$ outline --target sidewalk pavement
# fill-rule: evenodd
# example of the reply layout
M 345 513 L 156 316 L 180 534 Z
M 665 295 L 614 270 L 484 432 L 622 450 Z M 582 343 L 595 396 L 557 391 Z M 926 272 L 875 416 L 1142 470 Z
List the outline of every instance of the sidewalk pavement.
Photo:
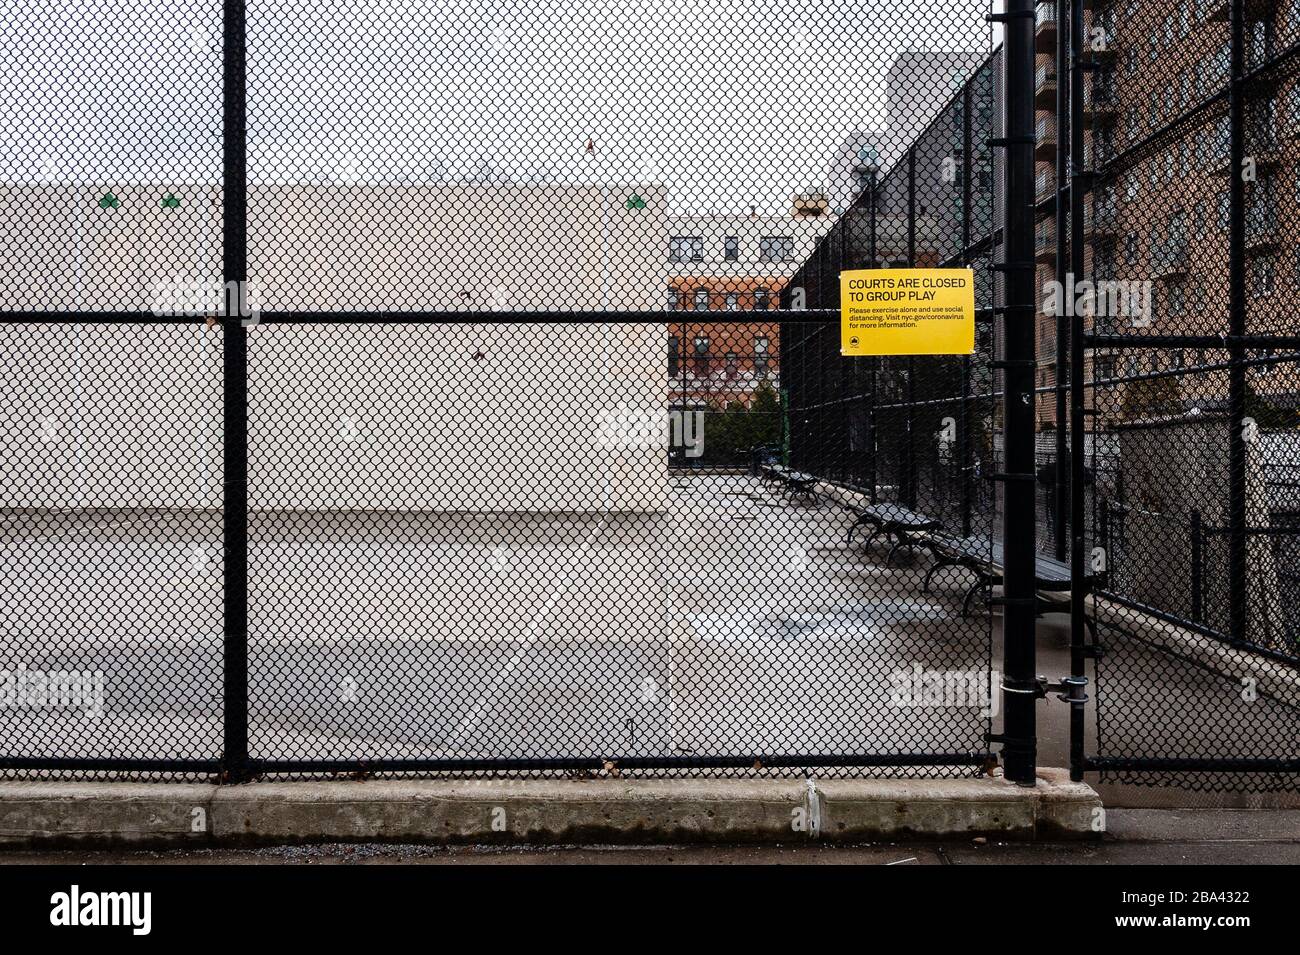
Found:
M 1300 810 L 1202 810 L 1114 809 L 1107 812 L 1108 834 L 1099 842 L 1033 843 L 977 839 L 924 844 L 882 843 L 855 845 L 794 844 L 737 846 L 588 846 L 514 847 L 472 845 L 453 847 L 369 843 L 263 847 L 250 849 L 0 851 L 0 865 L 118 864 L 187 865 L 232 864 L 384 865 L 425 864 L 536 865 L 540 864 L 653 865 L 855 864 L 868 865 L 985 865 L 989 864 L 1144 865 L 1196 865 L 1209 864 L 1300 865 Z

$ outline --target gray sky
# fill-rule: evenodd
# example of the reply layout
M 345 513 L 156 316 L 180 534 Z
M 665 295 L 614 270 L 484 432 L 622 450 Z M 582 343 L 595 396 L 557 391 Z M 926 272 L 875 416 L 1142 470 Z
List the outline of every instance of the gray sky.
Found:
M 823 184 L 834 147 L 854 128 L 883 126 L 885 74 L 899 49 L 989 50 L 997 38 L 985 22 L 987 0 L 805 0 L 721 0 L 707 4 L 665 0 L 463 0 L 410 4 L 362 0 L 344 5 L 318 0 L 253 0 L 249 4 L 249 160 L 253 182 L 415 182 L 482 176 L 588 182 L 662 181 L 677 211 L 785 211 L 790 193 Z M 0 106 L 8 142 L 0 172 L 6 182 L 216 181 L 220 173 L 220 2 L 125 3 L 120 0 L 4 1 Z M 935 77 L 934 109 L 941 105 L 950 77 Z

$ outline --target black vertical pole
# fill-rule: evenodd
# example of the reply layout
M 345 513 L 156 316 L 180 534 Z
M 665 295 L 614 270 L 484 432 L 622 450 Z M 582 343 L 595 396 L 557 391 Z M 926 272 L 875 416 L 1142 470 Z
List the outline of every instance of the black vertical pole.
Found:
M 223 706 L 224 729 L 223 780 L 236 783 L 248 776 L 248 690 L 247 667 L 248 619 L 247 582 L 247 341 L 238 304 L 246 304 L 247 262 L 245 14 L 244 0 L 224 0 L 223 79 L 223 274 L 225 285 L 223 327 L 224 396 L 223 461 L 223 527 L 225 576 Z
M 852 456 L 849 452 L 850 443 L 849 439 L 850 417 L 848 413 L 849 405 L 844 403 L 845 415 L 823 413 L 823 420 L 833 421 L 835 425 L 831 453 L 833 458 L 826 473 L 836 480 L 852 480 Z M 852 260 L 849 250 L 851 235 L 849 220 L 852 213 L 852 202 L 839 218 L 839 259 L 834 288 L 837 307 L 841 307 L 841 273 L 852 266 Z M 836 376 L 837 392 L 835 396 L 837 407 L 840 406 L 839 399 L 852 394 L 849 369 L 856 369 L 857 359 L 851 359 L 846 366 L 843 360 L 839 362 Z M 839 330 L 833 323 L 826 325 L 826 334 L 833 338 L 829 352 L 833 353 L 838 350 Z
M 1081 231 L 1083 223 L 1072 219 L 1073 182 L 1070 178 L 1071 133 L 1074 128 L 1071 118 L 1071 90 L 1074 84 L 1069 63 L 1070 17 L 1062 15 L 1062 7 L 1073 0 L 1058 0 L 1054 12 L 1057 22 L 1056 72 L 1057 76 L 1056 112 L 1058 127 L 1057 136 L 1055 209 L 1056 229 L 1056 280 L 1064 290 L 1081 277 L 1072 273 L 1072 261 L 1067 261 L 1070 251 L 1068 242 L 1070 225 Z M 1066 426 L 1070 320 L 1063 309 L 1055 318 L 1056 343 L 1055 352 L 1055 454 L 1053 496 L 1052 502 L 1054 555 L 1059 560 L 1065 560 L 1069 551 L 1067 544 L 1068 481 L 1070 475 Z
M 1198 624 L 1204 622 L 1203 596 L 1204 592 L 1203 545 L 1203 523 L 1200 511 L 1196 510 L 1191 513 L 1189 524 L 1191 555 L 1191 583 L 1190 606 L 1191 619 Z
M 1229 93 L 1230 141 L 1229 330 L 1230 345 L 1229 402 L 1230 407 L 1228 504 L 1229 528 L 1229 614 L 1230 636 L 1234 643 L 1246 642 L 1247 637 L 1247 479 L 1246 445 L 1243 431 L 1246 408 L 1245 348 L 1242 338 L 1246 332 L 1247 302 L 1244 253 L 1245 245 L 1245 189 L 1244 172 L 1245 148 L 1245 29 L 1244 0 L 1232 0 L 1230 7 L 1231 27 L 1231 73 Z
M 906 445 L 905 449 L 904 502 L 908 508 L 915 509 L 917 505 L 917 481 L 916 444 L 919 439 L 915 432 L 916 383 L 916 360 L 910 355 L 906 359 L 907 380 Z M 907 260 L 909 268 L 916 268 L 916 152 L 914 144 L 909 150 L 907 160 Z
M 868 493 L 872 504 L 878 503 L 878 467 L 876 422 L 877 384 L 881 358 L 873 355 L 869 360 L 869 377 L 871 393 L 868 409 L 868 435 L 867 440 L 869 455 Z M 870 173 L 869 267 L 873 269 L 878 268 L 878 170 L 873 162 Z
M 1034 0 L 1008 0 L 1002 19 L 1005 25 L 1004 68 L 1005 149 L 1003 218 L 1005 291 L 1004 473 L 998 477 L 1004 482 L 1003 570 L 1004 704 L 1003 760 L 1006 779 L 1025 785 L 1034 785 L 1036 773 L 1036 598 L 1035 594 L 1036 506 L 1034 463 L 1035 394 L 1034 135 Z
M 962 537 L 970 537 L 972 533 L 972 488 L 973 444 L 971 439 L 972 417 L 971 412 L 972 392 L 971 388 L 972 360 L 970 356 L 961 356 L 962 387 L 959 442 L 959 463 L 961 479 Z M 963 267 L 970 267 L 970 251 L 973 235 L 972 214 L 973 201 L 972 188 L 972 136 L 973 80 L 968 80 L 962 91 L 962 154 L 963 158 L 961 208 L 962 223 L 961 240 L 962 254 L 961 259 Z
M 1086 449 L 1084 318 L 1071 309 L 1069 342 L 1070 406 L 1069 480 L 1071 595 L 1071 679 L 1078 681 L 1086 680 L 1085 628 L 1086 594 L 1082 583 L 1088 576 L 1085 530 L 1085 461 Z M 1069 0 L 1069 18 L 1060 18 L 1059 28 L 1068 30 L 1070 81 L 1069 109 L 1071 113 L 1069 170 L 1070 232 L 1070 273 L 1079 281 L 1084 269 L 1084 208 L 1090 181 L 1084 168 L 1083 94 L 1084 70 L 1082 63 L 1084 32 L 1084 0 Z M 1082 781 L 1085 756 L 1085 699 L 1071 704 L 1070 743 L 1072 780 Z

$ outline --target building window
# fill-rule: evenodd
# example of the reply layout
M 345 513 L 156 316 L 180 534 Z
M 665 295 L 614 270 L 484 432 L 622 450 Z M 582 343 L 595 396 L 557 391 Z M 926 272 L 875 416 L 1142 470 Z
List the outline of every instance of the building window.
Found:
M 766 288 L 760 287 L 755 290 L 754 297 L 754 309 L 767 311 L 770 307 L 770 291 Z
M 1112 379 L 1115 373 L 1114 364 L 1114 357 L 1106 355 L 1098 355 L 1095 360 L 1095 369 L 1094 380 L 1100 381 Z
M 793 238 L 786 236 L 765 236 L 760 238 L 759 249 L 759 257 L 762 262 L 787 262 L 793 260 Z
M 674 263 L 691 262 L 703 262 L 703 238 L 691 236 L 674 236 L 669 239 L 669 261 Z
M 726 236 L 724 239 L 724 259 L 731 262 L 738 261 L 739 257 L 739 238 L 736 236 Z
M 765 336 L 756 336 L 754 340 L 754 365 L 756 375 L 760 378 L 767 378 L 769 362 L 769 339 Z
M 1262 256 L 1253 260 L 1250 267 L 1251 293 L 1257 297 L 1271 294 L 1275 288 L 1274 262 L 1272 256 Z
M 737 353 L 733 351 L 728 351 L 725 357 L 725 374 L 728 379 L 733 379 L 737 377 L 739 373 L 739 362 Z
M 669 376 L 672 378 L 678 377 L 680 373 L 680 357 L 681 340 L 680 336 L 669 336 L 668 341 L 668 360 Z
M 1271 57 L 1274 45 L 1273 24 L 1272 19 L 1257 19 L 1248 25 L 1248 38 L 1247 47 L 1248 57 L 1247 68 L 1255 68 L 1261 66 Z
M 696 289 L 693 296 L 693 306 L 694 310 L 701 311 L 709 309 L 709 291 L 706 289 Z
M 710 366 L 709 351 L 710 341 L 708 337 L 702 336 L 696 336 L 693 340 L 693 352 L 694 372 L 697 377 L 708 377 L 710 373 Z
M 1170 316 L 1180 316 L 1185 312 L 1186 296 L 1186 289 L 1184 284 L 1180 282 L 1171 282 L 1168 286 L 1167 303 L 1167 311 Z
M 1277 214 L 1271 177 L 1264 176 L 1258 179 L 1247 196 L 1245 215 L 1246 236 L 1248 241 L 1254 241 L 1266 239 L 1272 236 L 1277 226 Z
M 1270 96 L 1265 99 L 1252 101 L 1248 107 L 1249 143 L 1257 148 L 1273 147 L 1277 143 L 1276 97 Z
M 1136 264 L 1138 256 L 1138 238 L 1136 234 L 1131 233 L 1125 236 L 1124 247 L 1124 255 L 1125 263 L 1131 265 Z
M 670 310 L 679 310 L 681 307 L 681 299 L 679 291 L 674 286 L 669 286 L 666 292 L 666 307 Z
M 735 311 L 739 310 L 739 294 L 734 292 L 727 292 L 724 297 L 724 309 L 727 311 Z
M 1107 280 L 1115 277 L 1115 252 L 1113 243 L 1099 243 L 1094 251 L 1093 266 L 1094 277 L 1098 280 Z

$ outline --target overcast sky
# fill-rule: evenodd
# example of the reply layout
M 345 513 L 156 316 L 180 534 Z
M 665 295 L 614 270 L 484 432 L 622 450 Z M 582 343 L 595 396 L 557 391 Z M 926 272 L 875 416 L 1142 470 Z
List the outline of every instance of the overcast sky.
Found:
M 790 193 L 824 184 L 830 155 L 853 129 L 883 126 L 886 73 L 898 50 L 989 50 L 997 38 L 984 21 L 987 0 L 718 0 L 706 4 L 670 0 L 446 0 L 437 4 L 314 0 L 255 0 L 249 3 L 249 165 L 253 182 L 418 182 L 493 175 L 526 180 L 666 182 L 676 211 L 785 211 Z M 6 182 L 217 181 L 220 175 L 220 2 L 125 3 L 120 0 L 4 0 L 0 105 L 7 143 L 0 174 Z M 952 78 L 935 76 L 935 109 L 946 96 Z

